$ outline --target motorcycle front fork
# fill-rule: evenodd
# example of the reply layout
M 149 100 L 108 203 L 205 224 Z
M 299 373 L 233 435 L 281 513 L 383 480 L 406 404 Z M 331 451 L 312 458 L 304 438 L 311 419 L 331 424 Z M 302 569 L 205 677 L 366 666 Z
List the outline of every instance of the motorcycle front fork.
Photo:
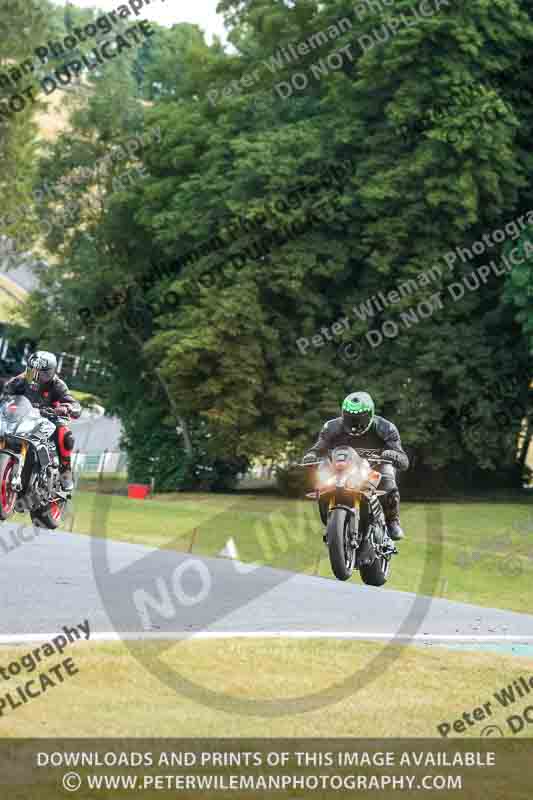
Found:
M 350 516 L 350 525 L 349 538 L 350 544 L 354 549 L 358 547 L 360 543 L 360 539 L 358 539 L 359 515 L 359 508 L 351 511 Z M 327 522 L 326 524 L 326 529 L 323 534 L 323 542 L 327 545 Z M 329 509 L 328 515 L 336 507 L 332 504 Z M 323 518 L 321 522 L 324 522 Z
M 25 454 L 25 450 L 23 450 L 21 457 L 17 457 L 17 462 L 15 467 L 13 473 L 11 480 L 11 488 L 17 493 L 22 491 L 22 483 L 21 478 L 24 464 Z

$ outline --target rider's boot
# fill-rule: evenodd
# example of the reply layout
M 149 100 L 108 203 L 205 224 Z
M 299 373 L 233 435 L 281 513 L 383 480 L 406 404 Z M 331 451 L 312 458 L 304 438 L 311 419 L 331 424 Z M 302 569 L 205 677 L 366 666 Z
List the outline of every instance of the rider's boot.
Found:
M 63 459 L 60 469 L 61 485 L 64 491 L 68 492 L 72 492 L 74 488 L 73 475 L 71 467 L 70 459 Z
M 398 541 L 405 538 L 405 534 L 400 524 L 400 495 L 398 489 L 394 489 L 383 497 L 384 501 L 383 505 L 388 535 L 394 541 Z

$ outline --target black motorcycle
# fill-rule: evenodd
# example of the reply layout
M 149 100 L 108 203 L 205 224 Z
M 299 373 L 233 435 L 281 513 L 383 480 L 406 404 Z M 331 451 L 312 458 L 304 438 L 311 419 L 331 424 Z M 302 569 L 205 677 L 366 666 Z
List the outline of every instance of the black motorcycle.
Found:
M 55 421 L 68 422 L 66 418 L 56 415 L 52 408 L 35 408 L 25 396 L 15 395 L 2 398 L 0 402 L 0 520 L 7 520 L 13 513 L 29 511 L 34 525 L 54 529 L 58 527 L 63 517 L 67 501 L 71 495 L 63 491 L 61 487 L 59 467 L 60 463 L 56 445 L 51 438 L 56 428 Z
M 358 569 L 365 585 L 381 586 L 387 581 L 390 571 L 390 559 L 399 552 L 388 535 L 384 513 L 378 497 L 386 493 L 378 489 L 381 473 L 372 468 L 372 464 L 393 463 L 375 454 L 376 451 L 358 450 L 348 446 L 339 446 L 332 451 L 330 458 L 300 465 L 307 467 L 316 467 L 316 489 L 305 496 L 318 500 L 320 516 L 326 528 L 324 540 L 328 547 L 332 571 L 337 579 L 344 581 L 350 578 L 354 569 Z

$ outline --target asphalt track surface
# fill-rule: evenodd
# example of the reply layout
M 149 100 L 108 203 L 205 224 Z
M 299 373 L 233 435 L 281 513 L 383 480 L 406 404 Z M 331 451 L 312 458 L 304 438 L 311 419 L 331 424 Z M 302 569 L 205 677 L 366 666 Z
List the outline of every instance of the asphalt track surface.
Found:
M 91 639 L 200 637 L 277 635 L 389 640 L 393 638 L 418 644 L 447 644 L 477 649 L 484 646 L 501 647 L 510 652 L 530 652 L 533 645 L 533 616 L 439 599 L 425 599 L 412 593 L 362 586 L 358 576 L 346 583 L 245 564 L 223 558 L 207 558 L 166 550 L 155 550 L 144 546 L 29 528 L 24 530 L 26 541 L 15 548 L 10 532 L 16 525 L 6 522 L 0 528 L 1 605 L 0 644 L 37 640 L 86 619 L 90 621 Z M 159 601 L 158 610 L 132 600 L 144 590 Z M 106 573 L 101 556 L 105 547 L 111 573 L 99 587 L 94 576 Z M 412 615 L 413 624 L 405 630 L 405 621 Z M 420 601 L 423 606 L 413 613 Z

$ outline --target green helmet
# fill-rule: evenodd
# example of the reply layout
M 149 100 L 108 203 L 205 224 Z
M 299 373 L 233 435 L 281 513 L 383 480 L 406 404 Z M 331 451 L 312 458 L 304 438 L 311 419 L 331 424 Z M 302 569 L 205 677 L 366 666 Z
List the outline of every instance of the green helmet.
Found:
M 342 404 L 342 413 L 343 425 L 345 432 L 353 436 L 362 436 L 370 427 L 375 415 L 375 406 L 372 398 L 367 392 L 355 392 L 348 395 L 344 400 Z

